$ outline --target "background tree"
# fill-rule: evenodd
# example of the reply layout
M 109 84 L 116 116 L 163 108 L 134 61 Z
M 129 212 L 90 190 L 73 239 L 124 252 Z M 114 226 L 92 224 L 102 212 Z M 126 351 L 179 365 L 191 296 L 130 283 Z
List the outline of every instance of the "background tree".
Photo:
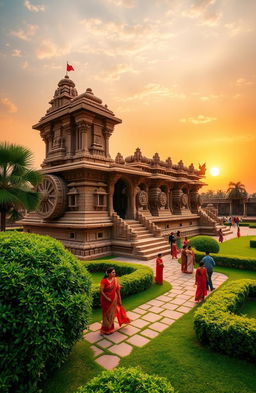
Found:
M 1 224 L 1 231 L 5 231 L 6 225 L 6 216 L 10 216 L 15 219 L 19 218 L 19 212 L 23 209 L 30 211 L 35 209 L 39 201 L 40 194 L 32 189 L 40 183 L 41 179 L 41 174 L 37 171 L 31 169 L 32 153 L 26 148 L 22 146 L 4 142 L 0 144 L 0 202 Z
M 240 181 L 238 182 L 230 182 L 227 191 L 228 194 L 229 192 L 229 197 L 237 198 L 246 197 L 247 195 L 247 193 L 244 184 L 243 185 Z

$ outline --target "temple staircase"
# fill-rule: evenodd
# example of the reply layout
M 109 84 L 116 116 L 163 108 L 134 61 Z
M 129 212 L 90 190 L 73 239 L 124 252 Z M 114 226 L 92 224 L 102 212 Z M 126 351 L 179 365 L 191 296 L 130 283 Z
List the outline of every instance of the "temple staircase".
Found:
M 233 233 L 232 232 L 228 226 L 223 225 L 221 219 L 219 219 L 217 215 L 216 215 L 209 209 L 205 208 L 201 208 L 199 212 L 199 214 L 201 218 L 202 223 L 209 226 L 208 231 L 209 229 L 209 235 L 218 235 L 219 228 L 220 229 L 222 229 L 222 232 L 225 238 L 226 235 Z
M 164 255 L 170 254 L 170 246 L 168 241 L 163 237 L 159 233 L 159 237 L 154 236 L 154 234 L 142 224 L 136 220 L 124 220 L 129 226 L 131 228 L 132 232 L 136 234 L 136 238 L 133 243 L 134 251 L 134 256 L 138 258 L 144 260 L 148 260 L 152 259 L 156 257 L 158 253 L 162 253 Z

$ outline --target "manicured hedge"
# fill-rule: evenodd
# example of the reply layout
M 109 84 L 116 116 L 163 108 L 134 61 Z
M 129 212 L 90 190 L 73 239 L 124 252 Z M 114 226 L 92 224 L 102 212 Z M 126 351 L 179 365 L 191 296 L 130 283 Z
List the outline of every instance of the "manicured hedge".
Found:
M 40 379 L 47 375 L 47 371 L 59 366 L 66 358 L 75 342 L 79 339 L 83 329 L 87 326 L 91 307 L 91 278 L 87 271 L 73 255 L 65 249 L 61 243 L 49 237 L 17 232 L 1 232 L 0 237 L 0 379 L 0 393 L 39 393 L 38 383 Z
M 244 270 L 249 270 L 256 271 L 256 258 L 231 255 L 221 254 L 217 254 L 211 253 L 210 255 L 212 256 L 217 266 L 221 266 L 239 269 Z M 206 254 L 195 250 L 195 257 L 197 264 L 205 255 Z
M 189 238 L 189 242 L 192 247 L 199 251 L 205 252 L 208 251 L 212 253 L 218 253 L 219 251 L 219 245 L 217 241 L 211 237 L 209 236 L 196 236 L 190 239 Z
M 240 357 L 255 361 L 256 359 L 256 319 L 240 316 L 235 314 L 242 305 L 248 296 L 256 296 L 256 280 L 238 280 L 226 285 L 215 293 L 196 311 L 194 319 L 194 328 L 198 338 L 202 343 L 207 344 L 212 348 L 220 352 L 226 353 L 231 356 Z
M 138 264 L 113 261 L 106 260 L 106 261 L 98 260 L 100 261 L 88 261 L 82 262 L 89 272 L 102 272 L 102 279 L 104 276 L 104 274 L 108 267 L 114 267 L 121 286 L 121 296 L 124 297 L 141 292 L 147 289 L 152 285 L 153 279 L 153 272 L 150 267 Z M 100 301 L 99 284 L 93 284 L 92 288 L 93 296 L 93 307 L 95 308 L 100 306 Z
M 250 247 L 252 248 L 256 248 L 256 240 L 250 240 Z
M 117 368 L 117 369 L 102 372 L 99 376 L 97 376 L 84 386 L 79 388 L 79 390 L 75 393 L 146 393 L 175 393 L 174 389 L 170 383 L 166 378 L 150 375 L 143 372 L 138 368 Z

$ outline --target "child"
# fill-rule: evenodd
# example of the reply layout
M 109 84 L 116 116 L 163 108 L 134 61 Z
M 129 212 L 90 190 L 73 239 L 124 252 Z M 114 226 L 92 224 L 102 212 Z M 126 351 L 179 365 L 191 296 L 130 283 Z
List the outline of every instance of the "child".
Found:
M 204 268 L 204 263 L 205 262 L 201 261 L 199 262 L 199 266 L 196 271 L 195 280 L 195 285 L 198 287 L 196 288 L 195 301 L 198 302 L 203 301 L 205 296 L 207 295 L 207 271 L 205 267 Z
M 171 251 L 172 255 L 172 259 L 176 258 L 176 259 L 178 258 L 177 253 L 178 252 L 177 247 L 175 239 L 172 244 L 172 248 Z
M 163 254 L 159 253 L 156 260 L 156 273 L 155 280 L 156 284 L 163 285 L 163 270 L 164 266 L 162 258 L 162 255 Z

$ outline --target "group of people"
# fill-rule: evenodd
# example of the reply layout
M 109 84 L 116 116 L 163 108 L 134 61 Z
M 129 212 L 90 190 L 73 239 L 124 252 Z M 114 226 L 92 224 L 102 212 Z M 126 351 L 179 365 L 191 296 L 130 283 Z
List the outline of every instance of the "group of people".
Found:
M 185 237 L 183 243 L 182 241 L 181 232 L 179 231 L 178 230 L 176 236 L 172 231 L 169 236 L 169 240 L 171 251 L 172 259 L 178 258 L 178 254 L 181 253 L 182 247 L 190 245 L 187 237 Z
M 227 221 L 231 229 L 231 226 L 235 227 L 235 226 L 239 227 L 239 225 L 242 220 L 241 218 L 233 216 L 228 217 L 230 218 L 226 218 L 225 216 L 224 220 L 226 223 Z

